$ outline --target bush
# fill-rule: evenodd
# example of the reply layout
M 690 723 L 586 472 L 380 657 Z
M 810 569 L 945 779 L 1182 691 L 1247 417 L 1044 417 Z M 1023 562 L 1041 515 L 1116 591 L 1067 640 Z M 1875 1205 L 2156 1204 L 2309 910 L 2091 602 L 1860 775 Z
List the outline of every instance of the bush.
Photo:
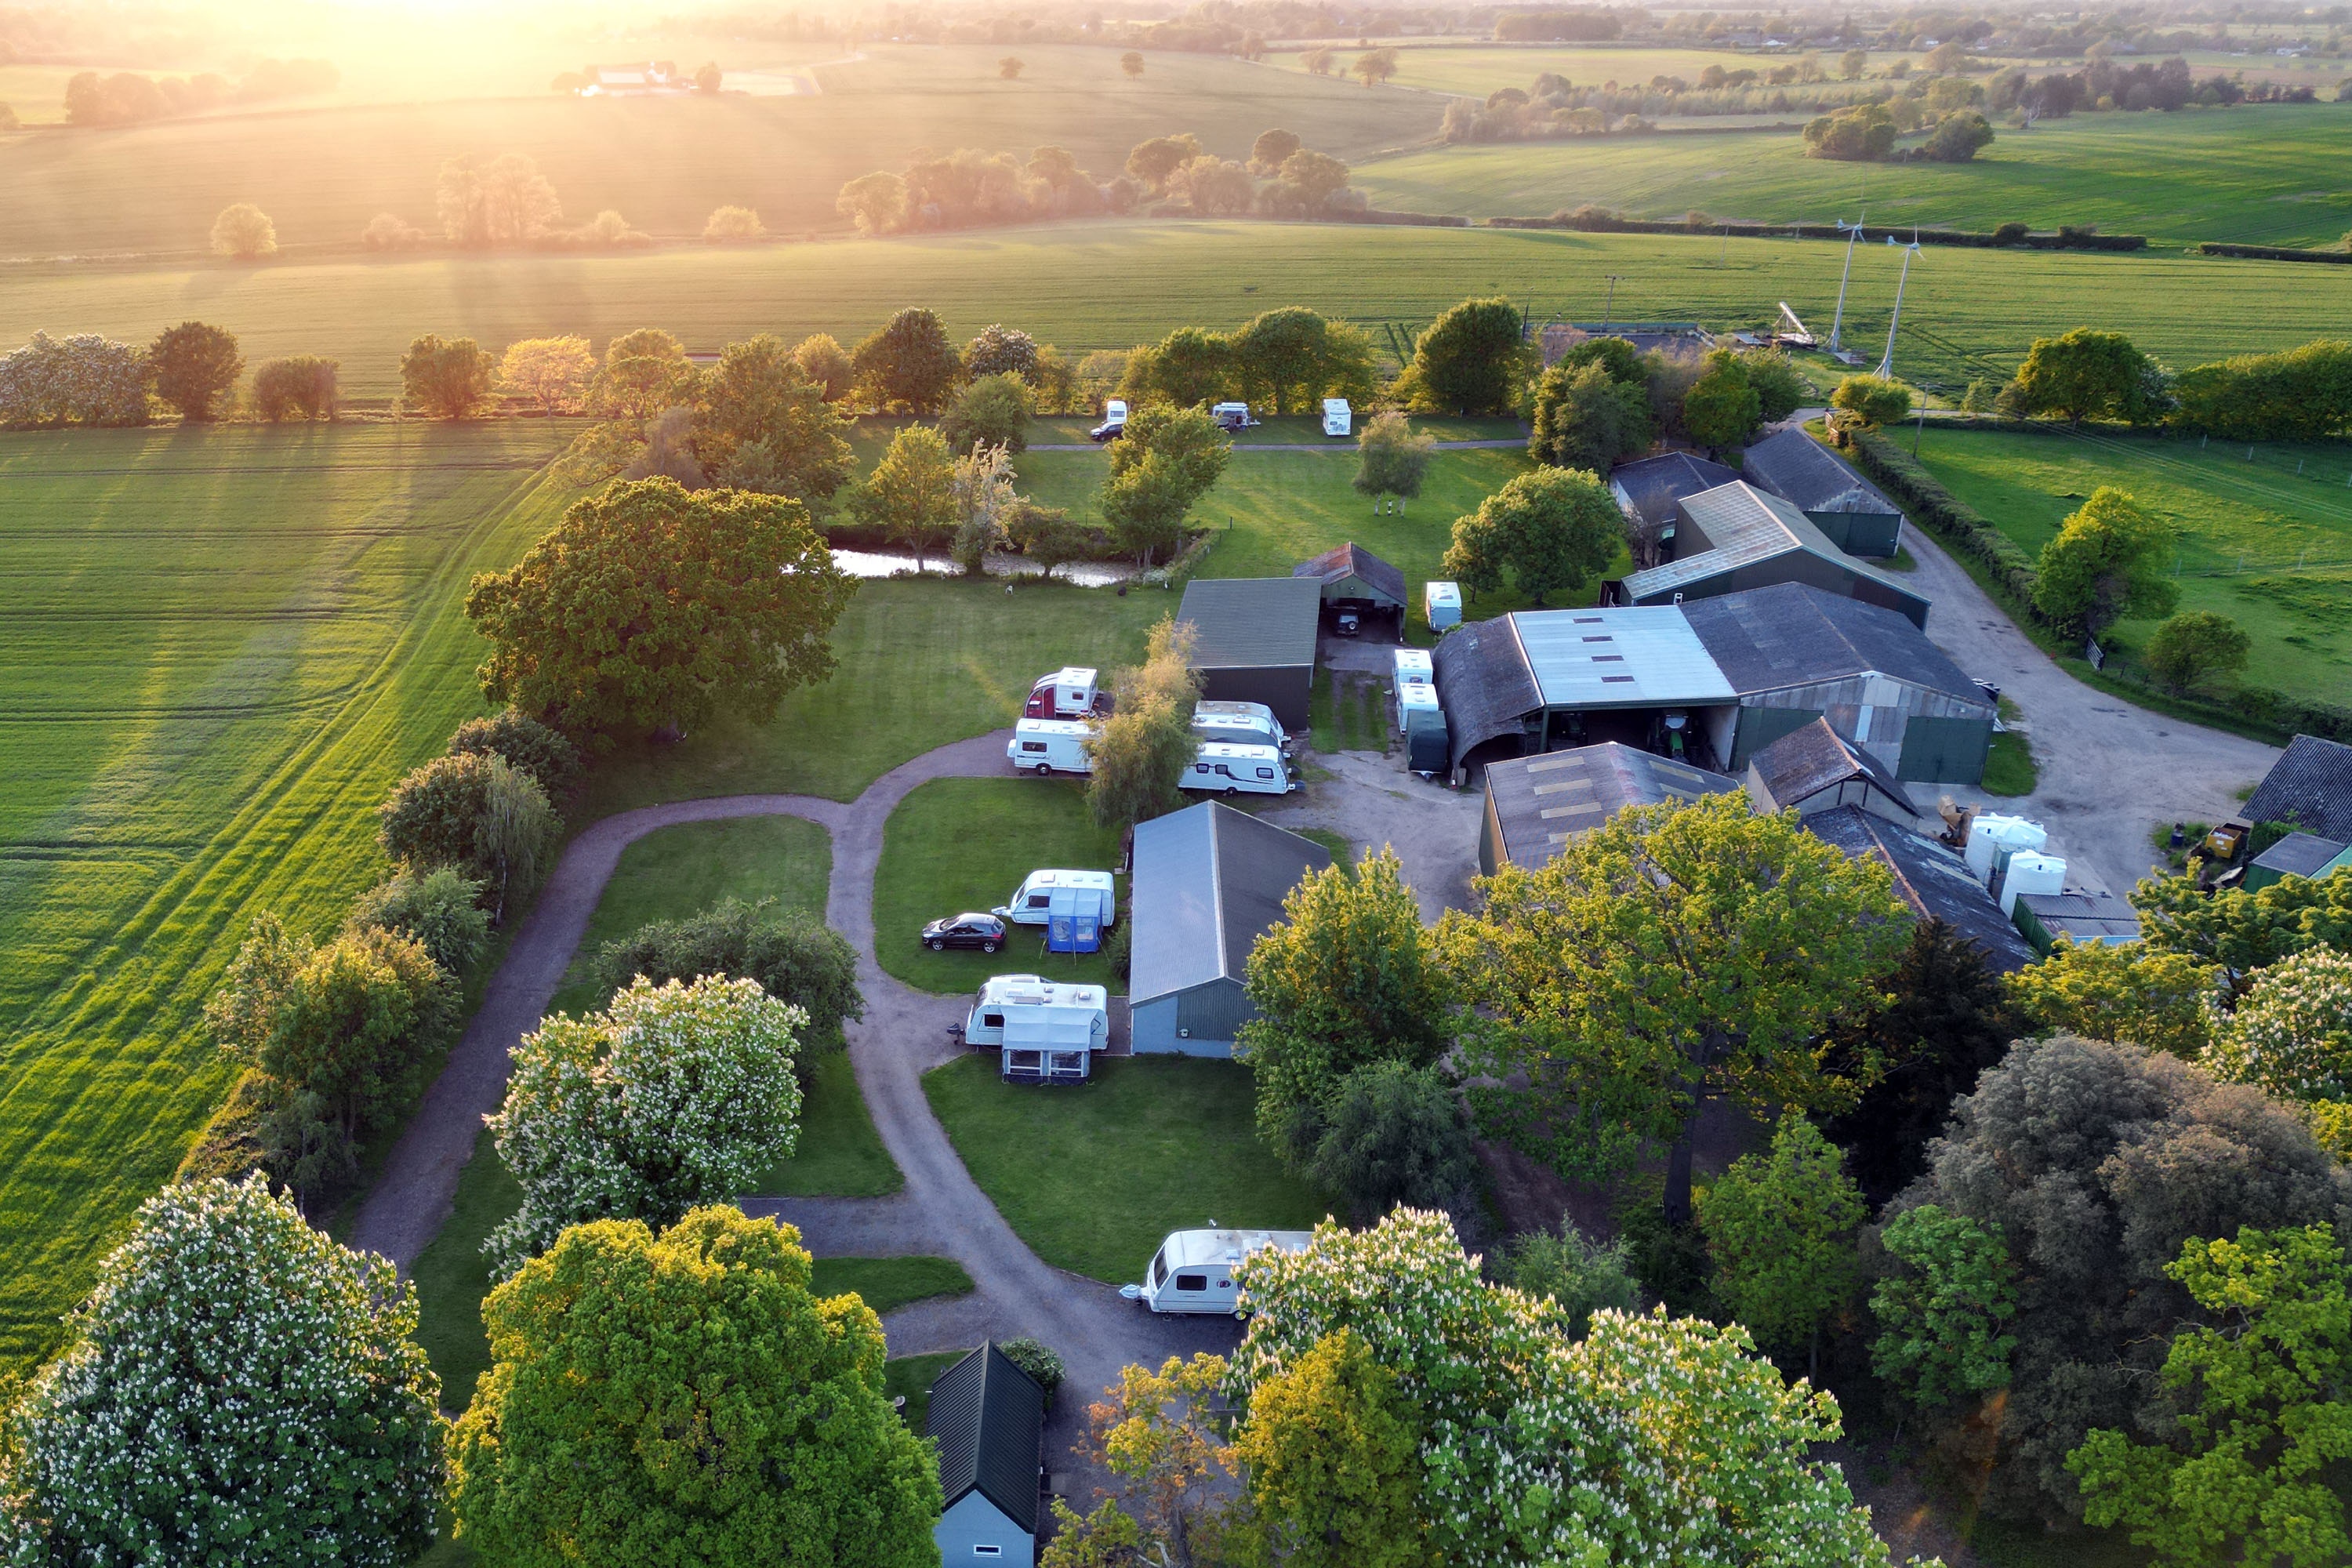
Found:
M 1044 1342 L 1032 1337 L 1024 1336 L 996 1343 L 996 1349 L 1016 1366 L 1032 1377 L 1043 1388 L 1049 1408 L 1066 1374 L 1063 1359 Z
M 1634 1277 L 1628 1245 L 1622 1237 L 1604 1245 L 1590 1240 L 1571 1224 L 1564 1222 L 1560 1233 L 1533 1232 L 1516 1238 L 1491 1259 L 1492 1269 L 1501 1282 L 1555 1301 L 1567 1317 L 1573 1338 L 1584 1338 L 1591 1313 L 1603 1308 L 1634 1313 L 1641 1309 L 1641 1289 Z
M 144 350 L 90 333 L 58 340 L 37 331 L 25 346 L 0 356 L 0 428 L 56 427 L 72 424 L 100 426 L 143 426 L 149 419 L 149 368 Z
M 509 897 L 524 894 L 551 865 L 562 826 L 539 781 L 496 754 L 468 754 L 437 758 L 403 778 L 379 810 L 379 842 L 394 863 L 420 871 L 449 866 L 486 884 L 494 895 L 493 918 L 501 918 Z
M 1992 234 L 1993 243 L 2001 246 L 2013 246 L 2022 243 L 2031 232 L 2028 225 L 2014 220 L 2000 224 Z
M 446 750 L 449 755 L 492 754 L 502 756 L 511 766 L 534 777 L 551 800 L 562 798 L 578 782 L 583 764 L 578 749 L 562 732 L 510 706 L 493 715 L 467 720 L 451 736 Z
M 2243 669 L 2248 660 L 2252 643 L 2246 631 L 2228 617 L 2208 611 L 2186 611 L 2172 616 L 2158 626 L 2143 650 L 2143 660 L 2158 679 L 2176 692 L 2185 692 L 2211 676 Z
M 739 205 L 722 205 L 714 210 L 708 219 L 702 237 L 708 242 L 718 243 L 751 240 L 763 237 L 766 231 L 755 210 Z
M 1017 374 L 1009 372 L 988 374 L 970 384 L 958 393 L 941 420 L 940 430 L 951 454 L 960 458 L 969 456 L 975 443 L 1004 447 L 1013 455 L 1025 450 L 1027 430 L 1034 408 L 1033 394 Z
M 772 899 L 751 904 L 730 899 L 694 917 L 647 923 L 625 939 L 606 943 L 593 962 L 597 984 L 609 994 L 624 989 L 639 975 L 658 983 L 720 974 L 755 980 L 768 994 L 803 1010 L 808 1022 L 798 1031 L 804 1054 L 845 1048 L 845 1021 L 863 1017 L 863 999 L 857 984 L 855 950 L 814 913 L 778 909 Z
M 255 372 L 253 393 L 256 407 L 264 419 L 275 422 L 289 419 L 331 419 L 335 416 L 338 399 L 339 362 L 312 355 L 298 355 L 265 361 Z
M 1912 391 L 1901 382 L 1872 374 L 1859 374 L 1844 376 L 1832 394 L 1831 405 L 1852 414 L 1864 425 L 1879 426 L 1899 423 L 1911 413 Z
M 1398 1205 L 1462 1211 L 1474 1204 L 1478 1171 L 1467 1122 L 1455 1090 L 1436 1069 L 1391 1059 L 1370 1062 L 1349 1072 L 1332 1088 L 1321 1110 L 1322 1135 L 1302 1170 L 1316 1184 L 1344 1196 L 1361 1221 L 1374 1221 Z
M 424 231 L 392 213 L 383 212 L 374 216 L 362 228 L 360 240 L 364 247 L 373 250 L 394 250 L 414 248 L 423 244 L 426 237 Z
M 414 940 L 423 946 L 437 966 L 453 976 L 462 976 L 481 955 L 488 941 L 488 915 L 478 904 L 483 885 L 446 866 L 420 875 L 405 869 L 361 895 L 345 922 L 347 931 L 379 929 Z
M 1130 978 L 1131 956 L 1131 921 L 1123 921 L 1116 924 L 1104 942 L 1104 950 L 1116 976 L 1123 982 Z

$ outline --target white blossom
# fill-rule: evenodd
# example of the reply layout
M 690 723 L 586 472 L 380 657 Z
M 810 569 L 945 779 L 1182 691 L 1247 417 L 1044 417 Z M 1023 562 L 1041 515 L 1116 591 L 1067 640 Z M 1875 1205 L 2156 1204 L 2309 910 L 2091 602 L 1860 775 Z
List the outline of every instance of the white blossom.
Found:
M 147 363 L 144 350 L 89 333 L 52 340 L 46 332 L 37 332 L 26 346 L 0 357 L 0 427 L 38 427 L 68 425 L 134 426 L 148 423 Z

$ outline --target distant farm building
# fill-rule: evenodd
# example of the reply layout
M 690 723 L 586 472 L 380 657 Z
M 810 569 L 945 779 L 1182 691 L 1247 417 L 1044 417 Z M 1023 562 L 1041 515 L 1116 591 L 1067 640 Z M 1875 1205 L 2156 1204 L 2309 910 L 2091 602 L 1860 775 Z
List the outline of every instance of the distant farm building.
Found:
M 1307 576 L 1282 578 L 1197 579 L 1187 585 L 1176 619 L 1192 624 L 1196 636 L 1192 664 L 1202 679 L 1202 697 L 1209 700 L 1261 702 L 1271 708 L 1287 731 L 1307 730 L 1321 599 L 1320 584 Z
M 1554 858 L 1568 842 L 1603 823 L 1627 805 L 1684 801 L 1738 789 L 1737 781 L 1619 743 L 1606 742 L 1538 756 L 1498 761 L 1486 766 L 1479 856 L 1480 874 L 1492 875 L 1506 863 L 1534 868 Z
M 1892 559 L 1900 547 L 1903 516 L 1896 506 L 1834 453 L 1800 429 L 1785 429 L 1745 450 L 1742 479 L 1797 506 L 1835 548 L 1853 555 Z
M 1664 563 L 1603 585 L 1604 604 L 1629 605 L 1671 605 L 1786 584 L 1800 584 L 1898 612 L 1916 626 L 1924 628 L 1931 602 L 1884 572 L 1844 553 L 1793 503 L 1741 480 L 1676 500 L 1672 537 L 1664 542 Z
M 1376 615 L 1391 618 L 1400 632 L 1408 603 L 1405 579 L 1402 572 L 1351 542 L 1294 567 L 1293 577 L 1316 582 L 1325 610 L 1351 609 L 1367 617 Z
M 1543 328 L 1538 337 L 1546 367 L 1558 362 L 1573 346 L 1594 338 L 1612 337 L 1625 340 L 1639 353 L 1658 352 L 1671 356 L 1696 357 L 1716 345 L 1715 336 L 1695 322 L 1589 322 L 1585 323 L 1553 323 Z
M 2352 746 L 2307 735 L 2296 735 L 2248 800 L 2242 816 L 2249 823 L 2281 822 L 2337 843 L 2352 842 Z

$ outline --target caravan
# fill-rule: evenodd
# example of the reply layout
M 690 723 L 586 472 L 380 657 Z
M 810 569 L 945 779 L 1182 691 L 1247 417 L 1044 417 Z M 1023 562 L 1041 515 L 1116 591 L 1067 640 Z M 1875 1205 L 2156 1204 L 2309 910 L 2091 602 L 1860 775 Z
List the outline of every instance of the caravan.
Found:
M 1325 398 L 1322 406 L 1322 431 L 1327 437 L 1347 437 L 1352 434 L 1352 412 L 1349 402 L 1343 398 Z
M 1024 718 L 1017 722 L 1013 737 L 1008 743 L 1007 759 L 1018 769 L 1046 776 L 1057 771 L 1082 774 L 1091 773 L 1091 763 L 1083 746 L 1094 727 L 1084 721 Z
M 1121 1286 L 1120 1296 L 1144 1304 L 1154 1313 L 1222 1313 L 1241 1316 L 1242 1310 L 1232 1269 L 1249 1254 L 1270 1246 L 1293 1253 L 1305 1251 L 1313 1240 L 1312 1232 L 1223 1229 L 1209 1228 L 1170 1233 L 1148 1268 L 1144 1283 Z
M 967 1047 L 999 1049 L 1001 1076 L 1009 1082 L 1079 1082 L 1089 1077 L 1091 1054 L 1108 1047 L 1108 994 L 1105 986 L 1051 983 L 1033 973 L 992 976 L 982 987 L 969 1013 L 962 1033 Z
M 1282 795 L 1304 786 L 1291 775 L 1281 752 L 1272 744 L 1248 744 L 1204 741 L 1199 747 L 1194 765 L 1178 781 L 1181 789 L 1208 793 Z
M 1267 705 L 1256 702 L 1197 700 L 1192 718 L 1192 730 L 1204 741 L 1214 740 L 1244 744 L 1271 744 L 1288 753 L 1291 739 Z
M 1023 925 L 1047 926 L 1060 911 L 1055 908 L 1057 894 L 1069 895 L 1059 900 L 1078 913 L 1090 914 L 1106 930 L 1116 923 L 1116 895 L 1113 873 L 1105 870 L 1042 869 L 1032 872 L 1014 891 L 1007 904 L 989 911 L 998 918 Z
M 1097 712 L 1103 695 L 1097 691 L 1097 671 L 1093 668 L 1068 667 L 1036 679 L 1024 707 L 1024 716 L 1035 719 L 1075 720 L 1085 718 Z

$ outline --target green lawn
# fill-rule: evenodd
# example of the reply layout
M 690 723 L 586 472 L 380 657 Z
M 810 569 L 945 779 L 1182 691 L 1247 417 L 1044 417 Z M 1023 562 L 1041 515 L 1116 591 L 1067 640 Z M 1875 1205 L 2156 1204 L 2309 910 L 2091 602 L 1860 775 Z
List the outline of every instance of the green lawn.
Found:
M 1118 987 L 1105 954 L 1050 954 L 1043 950 L 1043 927 L 1014 926 L 1007 947 L 992 956 L 974 951 L 928 952 L 917 940 L 920 928 L 932 918 L 1000 907 L 1030 872 L 1040 868 L 1112 869 L 1118 862 L 1118 833 L 1094 826 L 1080 781 L 1007 776 L 1001 779 L 950 779 L 929 782 L 911 793 L 888 819 L 873 898 L 878 962 L 887 972 L 919 989 L 947 994 L 973 993 L 990 974 L 1033 972 L 1057 980 Z
M 804 1077 L 799 1139 L 794 1155 L 772 1169 L 758 1184 L 758 1192 L 769 1195 L 865 1197 L 892 1194 L 903 1187 L 903 1177 L 881 1142 L 857 1086 L 848 1054 L 833 1052 L 818 1058 Z
M 480 1249 L 492 1231 L 520 1206 L 521 1192 L 499 1160 L 488 1129 L 478 1136 L 474 1154 L 461 1173 L 453 1214 L 412 1268 L 420 1310 L 419 1341 L 442 1381 L 444 1407 L 457 1411 L 469 1404 L 478 1375 L 488 1368 L 490 1359 L 479 1307 L 491 1286 L 490 1265 Z
M 2352 682 L 2352 452 L 2343 444 L 2257 447 L 2251 462 L 2245 447 L 2093 437 L 1942 430 L 1928 426 L 1920 458 L 1950 490 L 2030 551 L 2038 551 L 2092 491 L 2104 483 L 2127 490 L 2177 530 L 2181 606 L 2226 614 L 2244 626 L 2253 642 L 2246 682 L 2326 700 L 2339 700 Z M 2103 641 L 2126 651 L 2144 643 L 2151 625 L 2126 622 Z
M 965 1295 L 975 1288 L 963 1268 L 949 1258 L 919 1256 L 879 1258 L 846 1257 L 815 1258 L 813 1289 L 820 1298 L 855 1292 L 877 1314 L 885 1314 L 899 1307 L 935 1297 Z
M 1328 1202 L 1287 1175 L 1253 1130 L 1254 1084 L 1247 1068 L 1231 1061 L 1177 1058 L 1097 1059 L 1087 1085 L 1048 1089 L 1001 1082 L 993 1058 L 973 1055 L 935 1069 L 923 1079 L 929 1103 L 974 1179 L 1024 1242 L 1046 1263 L 1114 1285 L 1137 1279 L 1168 1232 L 1215 1223 L 1227 1226 L 1306 1228 L 1326 1216 Z
M 886 1363 L 884 1373 L 886 1396 L 902 1396 L 908 1401 L 903 1415 L 908 1425 L 919 1436 L 924 1434 L 932 1384 L 947 1370 L 968 1354 L 969 1351 L 952 1351 L 894 1358 Z

